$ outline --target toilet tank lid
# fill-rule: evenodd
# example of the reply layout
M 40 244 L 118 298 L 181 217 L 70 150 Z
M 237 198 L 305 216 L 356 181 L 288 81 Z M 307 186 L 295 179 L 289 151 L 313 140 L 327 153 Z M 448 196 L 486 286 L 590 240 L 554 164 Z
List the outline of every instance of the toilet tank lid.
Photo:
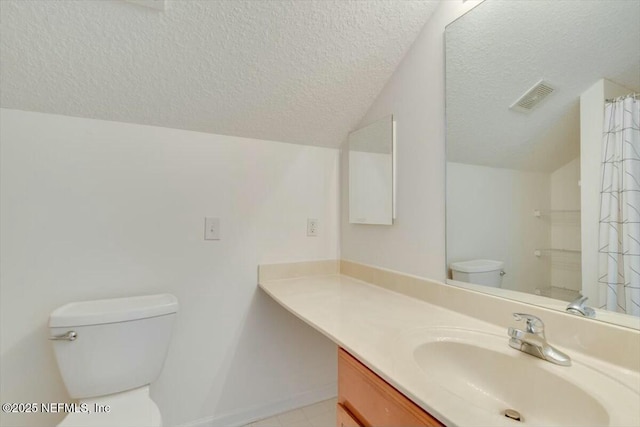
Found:
M 67 304 L 58 308 L 51 313 L 49 321 L 49 327 L 62 327 L 81 326 L 122 322 L 159 316 L 169 314 L 176 313 L 178 309 L 178 301 L 176 297 L 170 294 L 153 295 L 75 302 Z
M 502 269 L 505 264 L 501 261 L 490 260 L 482 259 L 474 260 L 455 262 L 450 265 L 451 269 L 457 271 L 467 273 L 488 272 Z

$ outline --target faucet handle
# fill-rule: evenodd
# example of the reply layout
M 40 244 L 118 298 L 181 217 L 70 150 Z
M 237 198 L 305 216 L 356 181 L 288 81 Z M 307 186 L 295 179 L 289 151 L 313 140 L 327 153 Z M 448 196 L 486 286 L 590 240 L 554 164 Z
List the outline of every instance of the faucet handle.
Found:
M 595 310 L 589 307 L 585 306 L 585 303 L 588 298 L 589 297 L 580 295 L 577 299 L 569 303 L 567 307 L 566 306 L 566 311 L 572 314 L 576 314 L 581 315 L 587 317 L 595 317 Z
M 522 313 L 512 313 L 516 321 L 524 320 L 526 324 L 526 332 L 535 334 L 539 334 L 544 332 L 544 324 L 542 320 L 536 316 L 528 314 Z
M 571 302 L 570 302 L 569 306 L 577 306 L 582 307 L 588 299 L 588 297 L 586 296 L 579 295 L 579 297 Z

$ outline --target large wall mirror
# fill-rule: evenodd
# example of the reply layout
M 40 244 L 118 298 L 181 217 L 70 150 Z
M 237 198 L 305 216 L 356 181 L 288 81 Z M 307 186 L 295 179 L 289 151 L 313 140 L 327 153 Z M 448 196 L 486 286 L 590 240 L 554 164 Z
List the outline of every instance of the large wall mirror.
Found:
M 640 329 L 640 150 L 638 96 L 640 89 L 640 1 L 586 1 L 560 0 L 542 1 L 485 0 L 446 28 L 447 201 L 447 278 L 453 284 L 565 311 L 571 302 L 587 296 L 586 302 L 577 302 L 569 312 Z
M 349 221 L 354 224 L 391 225 L 395 217 L 395 123 L 391 114 L 351 133 L 348 138 L 349 180 Z

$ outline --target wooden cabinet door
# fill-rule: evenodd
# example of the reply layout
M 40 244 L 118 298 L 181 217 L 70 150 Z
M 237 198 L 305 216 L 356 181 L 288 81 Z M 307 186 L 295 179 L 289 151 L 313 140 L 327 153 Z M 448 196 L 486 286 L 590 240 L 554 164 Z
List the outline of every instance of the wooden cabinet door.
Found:
M 362 427 L 404 427 L 415 426 L 441 427 L 445 426 L 426 412 L 340 347 L 338 351 L 338 401 Z
M 337 417 L 337 427 L 362 427 L 362 425 L 353 417 L 349 411 L 344 408 L 345 407 L 338 402 L 336 411 Z

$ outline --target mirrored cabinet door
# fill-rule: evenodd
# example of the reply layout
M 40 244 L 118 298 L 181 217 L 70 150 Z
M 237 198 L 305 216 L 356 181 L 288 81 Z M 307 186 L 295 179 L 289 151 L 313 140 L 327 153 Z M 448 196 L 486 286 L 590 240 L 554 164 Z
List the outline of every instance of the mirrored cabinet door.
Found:
M 394 179 L 395 123 L 392 116 L 388 116 L 367 126 L 350 133 L 348 140 L 349 172 L 349 215 L 350 223 L 363 224 L 391 225 L 395 216 L 394 207 Z

